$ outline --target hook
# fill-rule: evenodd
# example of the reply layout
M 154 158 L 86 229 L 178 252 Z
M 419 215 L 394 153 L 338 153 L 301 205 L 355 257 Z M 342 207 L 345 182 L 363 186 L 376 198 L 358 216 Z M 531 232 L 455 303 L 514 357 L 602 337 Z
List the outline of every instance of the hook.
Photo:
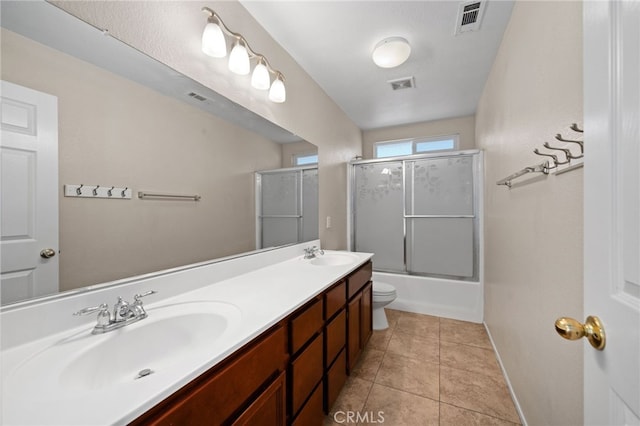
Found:
M 76 190 L 76 195 L 78 196 L 82 195 L 82 190 L 83 184 L 81 184 Z
M 551 169 L 556 168 L 559 163 L 557 156 L 553 154 L 548 154 L 539 152 L 539 151 L 537 148 L 533 150 L 534 153 L 541 156 L 547 156 L 552 158 L 554 162 L 554 167 L 547 167 L 547 169 Z M 559 164 L 563 164 L 565 163 L 561 163 Z
M 576 123 L 571 123 L 573 124 L 570 127 L 573 131 L 581 133 L 585 132 L 581 129 L 580 129 Z
M 122 190 L 121 192 L 121 196 L 123 199 L 126 195 L 126 192 L 128 188 L 129 187 L 124 187 L 126 188 Z
M 97 196 L 98 194 L 98 188 L 101 186 L 99 185 L 98 185 L 92 190 L 93 196 Z
M 582 158 L 583 154 L 584 154 L 583 147 L 583 141 L 573 140 L 568 139 L 564 139 L 561 134 L 558 134 L 554 137 L 558 140 L 563 142 L 574 143 L 578 144 L 580 148 L 581 156 L 579 157 L 573 157 L 576 158 Z
M 112 192 L 115 187 L 113 185 L 107 192 L 108 197 L 112 197 Z
M 550 146 L 549 142 L 546 142 L 542 145 L 546 148 L 552 150 L 558 150 L 564 152 L 564 153 L 566 157 L 566 161 L 562 162 L 557 162 L 556 165 L 568 164 L 570 161 L 570 159 L 574 158 L 570 150 L 565 148 L 561 148 Z

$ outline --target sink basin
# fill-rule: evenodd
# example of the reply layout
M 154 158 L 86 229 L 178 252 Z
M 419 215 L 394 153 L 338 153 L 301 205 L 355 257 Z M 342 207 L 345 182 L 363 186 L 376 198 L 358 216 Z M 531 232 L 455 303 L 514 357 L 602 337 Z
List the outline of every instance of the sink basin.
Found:
M 358 257 L 354 255 L 346 253 L 327 253 L 311 260 L 310 264 L 318 266 L 337 266 L 346 265 L 354 263 L 358 260 Z
M 20 380 L 21 376 L 48 378 L 64 387 L 81 391 L 98 390 L 128 382 L 142 381 L 180 365 L 200 358 L 204 359 L 223 337 L 232 333 L 241 320 L 240 310 L 234 305 L 221 302 L 185 302 L 147 309 L 148 318 L 102 335 L 89 335 L 87 331 L 63 340 L 45 350 L 23 363 L 12 375 L 12 379 Z M 63 359 L 64 363 L 56 367 L 51 361 Z

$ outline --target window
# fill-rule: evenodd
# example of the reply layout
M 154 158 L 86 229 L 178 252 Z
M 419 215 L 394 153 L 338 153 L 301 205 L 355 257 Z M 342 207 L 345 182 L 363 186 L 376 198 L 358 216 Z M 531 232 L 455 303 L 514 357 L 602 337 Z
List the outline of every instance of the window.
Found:
M 318 162 L 318 155 L 316 154 L 301 154 L 297 155 L 294 155 L 293 162 L 295 167 L 296 166 L 301 166 L 317 164 Z
M 379 142 L 374 145 L 375 158 L 383 158 L 444 151 L 457 150 L 459 135 L 449 135 L 438 137 L 403 140 L 387 142 Z

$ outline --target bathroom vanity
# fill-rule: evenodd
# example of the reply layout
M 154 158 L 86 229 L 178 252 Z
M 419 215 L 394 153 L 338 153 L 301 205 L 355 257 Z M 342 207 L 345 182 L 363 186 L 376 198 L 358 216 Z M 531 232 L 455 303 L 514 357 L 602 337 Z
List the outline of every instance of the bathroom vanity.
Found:
M 140 279 L 91 292 L 2 311 L 2 332 L 3 424 L 126 424 L 141 425 L 198 424 L 319 425 L 335 400 L 372 331 L 371 254 L 328 251 L 312 259 L 304 259 L 301 253 L 308 243 L 211 264 L 205 264 Z M 90 334 L 96 319 L 82 317 L 83 326 L 67 327 L 80 319 L 70 314 L 89 305 L 115 301 L 115 294 L 125 296 L 150 290 L 158 291 L 144 302 L 149 318 L 101 335 Z M 61 329 L 49 336 L 45 330 L 29 330 L 23 335 L 12 329 L 31 314 L 59 316 Z

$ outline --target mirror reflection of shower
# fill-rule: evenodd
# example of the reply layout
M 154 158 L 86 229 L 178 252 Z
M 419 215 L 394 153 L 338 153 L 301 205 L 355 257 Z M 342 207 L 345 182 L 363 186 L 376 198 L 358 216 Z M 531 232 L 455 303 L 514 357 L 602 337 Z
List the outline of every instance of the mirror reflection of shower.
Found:
M 255 176 L 256 192 L 256 249 L 303 242 L 317 239 L 319 230 L 318 219 L 318 173 L 317 164 L 306 166 L 256 172 Z

